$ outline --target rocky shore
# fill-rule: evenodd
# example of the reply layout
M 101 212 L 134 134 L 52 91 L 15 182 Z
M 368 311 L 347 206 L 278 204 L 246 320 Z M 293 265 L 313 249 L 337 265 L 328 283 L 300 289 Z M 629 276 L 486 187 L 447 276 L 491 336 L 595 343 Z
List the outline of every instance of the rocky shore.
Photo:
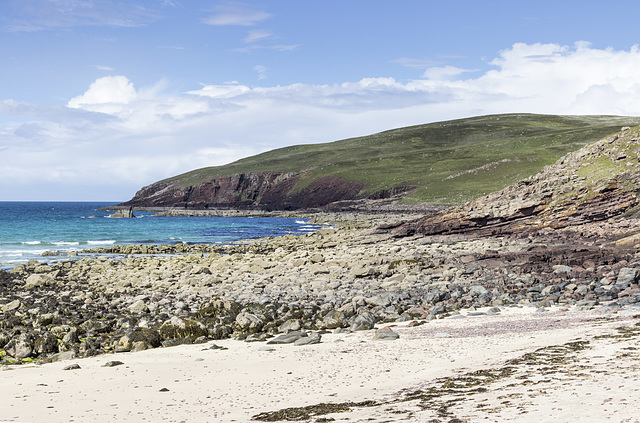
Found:
M 600 226 L 576 226 L 559 230 L 549 229 L 491 236 L 457 235 L 396 237 L 387 229 L 407 216 L 380 214 L 366 216 L 341 214 L 317 216 L 317 221 L 332 221 L 336 229 L 325 229 L 309 235 L 270 238 L 229 246 L 198 245 L 122 246 L 86 251 L 84 259 L 64 260 L 51 264 L 31 263 L 0 272 L 0 359 L 2 363 L 37 362 L 45 363 L 64 359 L 141 350 L 229 338 L 240 340 L 306 344 L 321 342 L 323 333 L 368 330 L 380 322 L 392 323 L 414 321 L 418 324 L 457 314 L 461 308 L 486 308 L 488 313 L 499 313 L 506 307 L 532 306 L 542 309 L 555 305 L 572 306 L 585 310 L 600 306 L 616 308 L 640 302 L 640 258 L 636 253 L 633 229 L 639 226 L 636 220 L 610 221 L 604 234 Z

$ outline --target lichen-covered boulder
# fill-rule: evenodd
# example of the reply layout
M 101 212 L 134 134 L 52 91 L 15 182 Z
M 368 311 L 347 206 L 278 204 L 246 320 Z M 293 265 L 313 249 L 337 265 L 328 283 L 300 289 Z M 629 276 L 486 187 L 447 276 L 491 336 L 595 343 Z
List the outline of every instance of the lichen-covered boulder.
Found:
M 346 316 L 342 312 L 334 310 L 330 310 L 322 319 L 317 321 L 317 327 L 320 329 L 333 329 L 340 328 L 348 326 L 348 322 Z
M 168 340 L 178 338 L 189 338 L 194 340 L 201 336 L 208 336 L 208 331 L 204 324 L 195 320 L 173 316 L 169 321 L 164 322 L 159 331 L 160 335 L 164 340 Z
M 119 339 L 114 348 L 116 352 L 126 352 L 134 350 L 142 350 L 160 347 L 162 344 L 163 339 L 159 331 L 154 329 L 136 328 L 135 330 L 129 331 Z
M 34 352 L 39 355 L 44 354 L 50 354 L 58 352 L 58 340 L 56 336 L 50 332 L 46 332 L 41 336 L 37 337 L 34 342 Z

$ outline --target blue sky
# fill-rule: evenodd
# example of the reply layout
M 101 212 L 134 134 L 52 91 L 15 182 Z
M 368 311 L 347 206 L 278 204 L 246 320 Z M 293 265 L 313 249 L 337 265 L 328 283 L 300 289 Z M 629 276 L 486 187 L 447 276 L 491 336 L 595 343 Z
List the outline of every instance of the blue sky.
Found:
M 292 144 L 327 142 L 403 126 L 491 113 L 530 112 L 556 114 L 601 114 L 640 115 L 640 32 L 631 17 L 640 15 L 640 3 L 633 1 L 538 1 L 322 0 L 234 1 L 174 0 L 3 0 L 0 4 L 0 200 L 128 200 L 141 186 L 196 168 L 227 163 L 246 156 Z

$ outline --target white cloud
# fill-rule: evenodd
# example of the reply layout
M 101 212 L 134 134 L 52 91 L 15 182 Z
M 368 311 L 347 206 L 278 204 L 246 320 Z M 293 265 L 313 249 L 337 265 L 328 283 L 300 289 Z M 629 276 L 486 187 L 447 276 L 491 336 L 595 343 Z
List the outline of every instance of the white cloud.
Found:
M 267 69 L 265 66 L 261 65 L 257 65 L 252 68 L 258 73 L 258 79 L 261 80 L 267 79 L 268 77 L 266 71 L 267 73 Z
M 245 36 L 244 42 L 247 43 L 252 43 L 269 38 L 273 36 L 273 34 L 271 31 L 259 30 L 253 30 L 255 31 L 250 31 L 246 38 Z
M 80 108 L 91 111 L 111 114 L 115 114 L 122 109 L 119 105 L 125 105 L 137 98 L 137 94 L 133 84 L 124 76 L 107 76 L 96 80 L 85 93 L 70 100 L 67 105 L 72 108 Z
M 229 2 L 217 7 L 217 13 L 205 19 L 204 22 L 210 25 L 217 25 L 215 26 L 228 25 L 252 26 L 271 17 L 271 14 L 263 11 L 257 10 L 246 4 L 235 2 Z
M 99 70 L 111 72 L 115 70 L 114 68 L 108 66 L 102 65 L 95 65 L 94 67 Z
M 474 71 L 465 69 L 452 66 L 444 66 L 442 67 L 430 67 L 424 72 L 423 77 L 434 80 L 451 80 L 465 73 L 472 72 Z
M 490 63 L 491 69 L 482 72 L 447 66 L 430 67 L 421 79 L 402 81 L 389 77 L 370 78 L 330 85 L 291 84 L 284 86 L 247 86 L 234 81 L 224 84 L 203 86 L 181 94 L 167 94 L 168 81 L 160 81 L 152 87 L 136 87 L 126 76 L 111 76 L 98 79 L 82 94 L 69 100 L 68 107 L 36 105 L 8 100 L 0 101 L 0 148 L 4 164 L 0 169 L 0 192 L 8 199 L 17 199 L 21 192 L 34 192 L 59 191 L 65 187 L 76 190 L 64 199 L 103 198 L 95 193 L 125 200 L 143 185 L 196 168 L 227 163 L 239 158 L 287 145 L 337 140 L 403 126 L 483 114 L 525 112 L 556 114 L 603 114 L 640 115 L 640 51 L 637 46 L 627 50 L 595 49 L 584 42 L 571 46 L 548 44 L 517 44 L 500 52 Z M 258 74 L 267 69 L 256 67 Z
M 234 83 L 223 85 L 207 85 L 203 87 L 199 90 L 189 91 L 188 94 L 194 94 L 194 95 L 210 97 L 215 98 L 230 98 L 239 96 L 243 94 L 249 93 L 253 90 L 247 86 Z

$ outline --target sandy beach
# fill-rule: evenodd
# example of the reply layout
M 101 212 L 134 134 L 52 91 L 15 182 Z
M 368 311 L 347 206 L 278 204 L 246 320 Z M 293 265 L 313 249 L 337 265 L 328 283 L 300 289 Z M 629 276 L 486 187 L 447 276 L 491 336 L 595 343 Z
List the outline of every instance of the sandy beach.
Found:
M 292 407 L 307 407 L 325 403 L 339 404 L 372 401 L 368 406 L 343 407 L 348 411 L 308 416 L 299 420 L 314 421 L 432 422 L 517 421 L 598 421 L 637 422 L 640 417 L 634 400 L 640 387 L 637 344 L 640 331 L 633 317 L 639 308 L 612 309 L 600 306 L 588 312 L 556 307 L 543 312 L 533 307 L 505 307 L 497 314 L 482 314 L 488 310 L 462 310 L 460 315 L 418 325 L 408 322 L 391 325 L 400 338 L 392 341 L 374 340 L 376 330 L 323 334 L 321 344 L 299 346 L 225 340 L 138 352 L 105 355 L 41 365 L 5 366 L 0 373 L 0 390 L 5 398 L 0 407 L 0 420 L 16 422 L 155 421 L 182 422 L 246 422 L 262 413 L 262 420 L 277 421 L 277 415 L 268 413 Z M 104 365 L 114 359 L 123 363 L 109 368 Z M 65 370 L 76 363 L 80 368 Z M 620 326 L 630 329 L 621 333 Z
M 640 389 L 639 363 L 640 263 L 634 249 L 620 249 L 607 238 L 585 237 L 586 233 L 554 232 L 530 236 L 460 237 L 395 237 L 371 229 L 325 229 L 303 237 L 278 237 L 229 247 L 181 246 L 186 251 L 157 251 L 135 246 L 117 246 L 82 260 L 20 266 L 2 275 L 0 375 L 0 421 L 39 423 L 72 422 L 246 422 L 250 421 L 365 422 L 504 422 L 590 421 L 640 422 L 635 397 Z M 273 344 L 274 339 L 297 334 L 307 345 Z

